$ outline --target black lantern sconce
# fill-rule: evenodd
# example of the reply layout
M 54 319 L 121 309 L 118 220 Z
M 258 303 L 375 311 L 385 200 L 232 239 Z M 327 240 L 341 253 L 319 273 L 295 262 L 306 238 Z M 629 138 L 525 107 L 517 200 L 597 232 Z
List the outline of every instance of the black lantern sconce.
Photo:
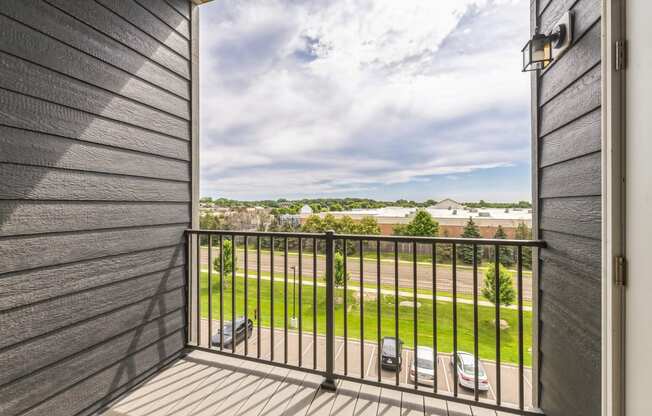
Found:
M 569 47 L 572 41 L 572 12 L 567 12 L 555 25 L 553 30 L 547 34 L 542 34 L 535 30 L 535 34 L 526 44 L 522 50 L 523 60 L 523 72 L 541 70 L 546 68 L 554 59 L 558 59 Z

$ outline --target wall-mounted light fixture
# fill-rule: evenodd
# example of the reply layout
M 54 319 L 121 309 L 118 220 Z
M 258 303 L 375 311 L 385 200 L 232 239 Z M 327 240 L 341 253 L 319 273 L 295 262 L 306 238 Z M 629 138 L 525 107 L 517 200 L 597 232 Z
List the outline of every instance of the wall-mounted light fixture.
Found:
M 554 26 L 553 30 L 547 34 L 538 33 L 538 28 L 533 36 L 526 44 L 522 50 L 523 60 L 523 72 L 544 69 L 555 59 L 558 59 L 568 48 L 572 42 L 572 12 L 567 12 Z

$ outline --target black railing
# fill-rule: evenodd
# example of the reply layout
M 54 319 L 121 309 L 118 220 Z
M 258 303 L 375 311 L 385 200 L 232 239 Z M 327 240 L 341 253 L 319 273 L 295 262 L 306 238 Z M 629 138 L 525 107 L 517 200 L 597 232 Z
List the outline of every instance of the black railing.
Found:
M 350 380 L 518 414 L 535 414 L 526 402 L 525 343 L 527 337 L 524 312 L 534 310 L 525 304 L 524 257 L 531 258 L 531 249 L 546 245 L 541 241 L 334 234 L 331 230 L 324 234 L 188 230 L 189 271 L 188 292 L 189 305 L 188 347 L 320 374 L 325 378 L 321 388 L 336 389 L 336 379 Z M 480 248 L 492 250 L 493 282 L 487 269 L 483 290 L 488 297 L 481 301 L 479 290 Z M 298 309 L 295 273 L 292 282 L 292 318 L 289 317 L 289 264 L 291 260 L 298 275 Z M 503 313 L 507 319 L 516 319 L 516 334 L 511 330 L 503 335 Z M 358 278 L 349 283 L 349 274 L 357 263 Z M 250 296 L 249 279 L 255 279 L 255 301 Z M 352 363 L 349 356 L 357 347 L 360 363 Z M 279 270 L 282 275 L 282 288 L 274 286 Z M 421 302 L 430 307 L 431 313 L 420 313 Z M 282 319 L 273 312 L 282 305 Z M 511 398 L 504 400 L 505 382 Z M 365 331 L 365 322 L 371 322 L 371 333 Z M 508 355 L 503 363 L 501 353 L 505 349 Z M 472 349 L 472 353 L 461 352 L 461 347 Z M 386 262 L 392 263 L 394 269 L 382 266 Z M 511 277 L 516 274 L 515 293 Z M 507 382 L 501 375 L 509 370 Z M 537 290 L 529 284 L 529 293 Z M 412 349 L 402 346 L 411 342 Z M 400 339 L 407 332 L 406 342 Z

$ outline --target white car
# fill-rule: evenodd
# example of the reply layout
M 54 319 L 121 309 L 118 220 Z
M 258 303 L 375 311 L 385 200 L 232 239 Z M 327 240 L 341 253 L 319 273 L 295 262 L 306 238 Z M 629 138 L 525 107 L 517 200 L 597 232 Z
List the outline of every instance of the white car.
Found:
M 457 376 L 459 385 L 469 389 L 475 389 L 475 367 L 473 354 L 465 352 L 457 352 Z M 489 390 L 489 384 L 488 379 L 483 367 L 482 363 L 478 360 L 478 390 L 483 391 Z M 453 357 L 451 357 L 451 368 L 453 365 Z
M 415 383 L 415 371 L 418 375 L 417 379 L 419 384 L 434 385 L 435 369 L 434 361 L 435 357 L 432 348 L 419 346 L 416 350 L 416 359 L 413 359 L 409 368 L 409 376 L 410 382 Z

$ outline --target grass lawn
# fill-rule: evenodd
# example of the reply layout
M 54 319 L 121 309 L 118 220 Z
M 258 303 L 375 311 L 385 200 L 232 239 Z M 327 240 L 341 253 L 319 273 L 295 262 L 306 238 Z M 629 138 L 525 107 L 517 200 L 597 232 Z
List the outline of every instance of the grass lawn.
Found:
M 360 339 L 360 303 L 353 296 L 353 291 L 349 292 L 348 311 L 345 315 L 342 302 L 343 289 L 336 289 L 336 295 L 339 299 L 335 306 L 335 334 L 341 337 L 344 333 L 344 320 L 347 319 L 349 339 Z M 313 309 L 313 286 L 304 286 L 302 293 L 303 330 L 309 332 L 313 331 L 313 315 L 317 315 L 317 332 L 325 335 L 325 287 L 317 287 L 317 306 Z M 501 330 L 501 361 L 508 363 L 518 363 L 518 353 L 517 312 L 513 310 L 501 309 L 501 318 L 509 322 L 509 328 Z M 490 360 L 495 359 L 495 328 L 493 324 L 494 308 L 479 306 L 479 357 Z M 451 302 L 436 302 L 437 312 L 437 334 L 438 350 L 442 352 L 451 352 L 453 343 L 452 318 L 453 306 Z M 457 304 L 458 324 L 458 350 L 473 352 L 473 305 Z M 421 306 L 418 310 L 418 345 L 433 346 L 432 300 L 419 299 Z M 377 339 L 377 305 L 375 296 L 364 300 L 364 335 L 366 340 L 374 343 Z M 381 336 L 394 336 L 394 300 L 392 295 L 381 295 Z M 408 348 L 413 346 L 413 307 L 399 306 L 399 336 Z M 269 280 L 260 280 L 261 312 L 261 326 L 271 327 L 271 285 Z M 274 281 L 274 327 L 281 330 L 284 326 L 284 283 Z M 524 310 L 524 365 L 531 365 L 531 353 L 528 351 L 531 345 L 531 313 Z M 244 277 L 236 277 L 236 316 L 244 316 Z M 208 314 L 208 272 L 201 272 L 201 313 L 205 318 Z M 255 321 L 256 299 L 256 282 L 249 278 L 248 287 L 248 316 Z M 219 319 L 219 277 L 214 273 L 212 303 L 213 319 Z M 233 288 L 228 281 L 229 285 L 224 293 L 223 304 L 224 320 L 231 320 L 231 299 Z M 292 283 L 291 278 L 288 283 L 288 316 L 292 317 Z M 297 317 L 299 313 L 298 288 L 295 296 Z M 399 301 L 412 301 L 411 297 L 399 297 Z
M 478 299 L 481 301 L 489 301 L 481 294 L 481 290 L 483 283 L 483 277 L 479 273 L 478 290 Z M 359 287 L 359 278 L 357 277 L 351 277 L 347 284 L 350 287 Z M 457 299 L 463 299 L 472 300 L 474 295 L 470 294 L 457 292 Z M 418 294 L 432 295 L 432 290 L 418 288 L 417 291 Z M 452 297 L 452 292 L 437 291 L 437 296 Z M 390 284 L 381 284 L 381 289 L 386 290 L 394 290 L 394 286 Z M 399 290 L 403 292 L 413 293 L 413 288 L 401 286 Z M 250 278 L 256 276 L 257 271 L 254 269 L 249 269 L 249 274 Z M 365 281 L 365 288 L 376 288 L 376 284 L 371 284 Z M 532 306 L 531 301 L 524 299 L 522 304 L 525 306 Z M 304 273 L 303 278 L 306 281 L 312 281 L 312 275 L 305 275 Z M 283 278 L 283 273 L 275 272 L 275 279 Z M 266 277 L 270 277 L 270 272 L 261 271 L 260 275 Z M 318 277 L 318 283 L 325 283 L 323 277 Z M 243 270 L 238 269 L 238 274 L 244 274 Z M 289 277 L 290 283 L 292 278 L 290 273 Z M 515 280 L 513 276 L 513 281 Z

